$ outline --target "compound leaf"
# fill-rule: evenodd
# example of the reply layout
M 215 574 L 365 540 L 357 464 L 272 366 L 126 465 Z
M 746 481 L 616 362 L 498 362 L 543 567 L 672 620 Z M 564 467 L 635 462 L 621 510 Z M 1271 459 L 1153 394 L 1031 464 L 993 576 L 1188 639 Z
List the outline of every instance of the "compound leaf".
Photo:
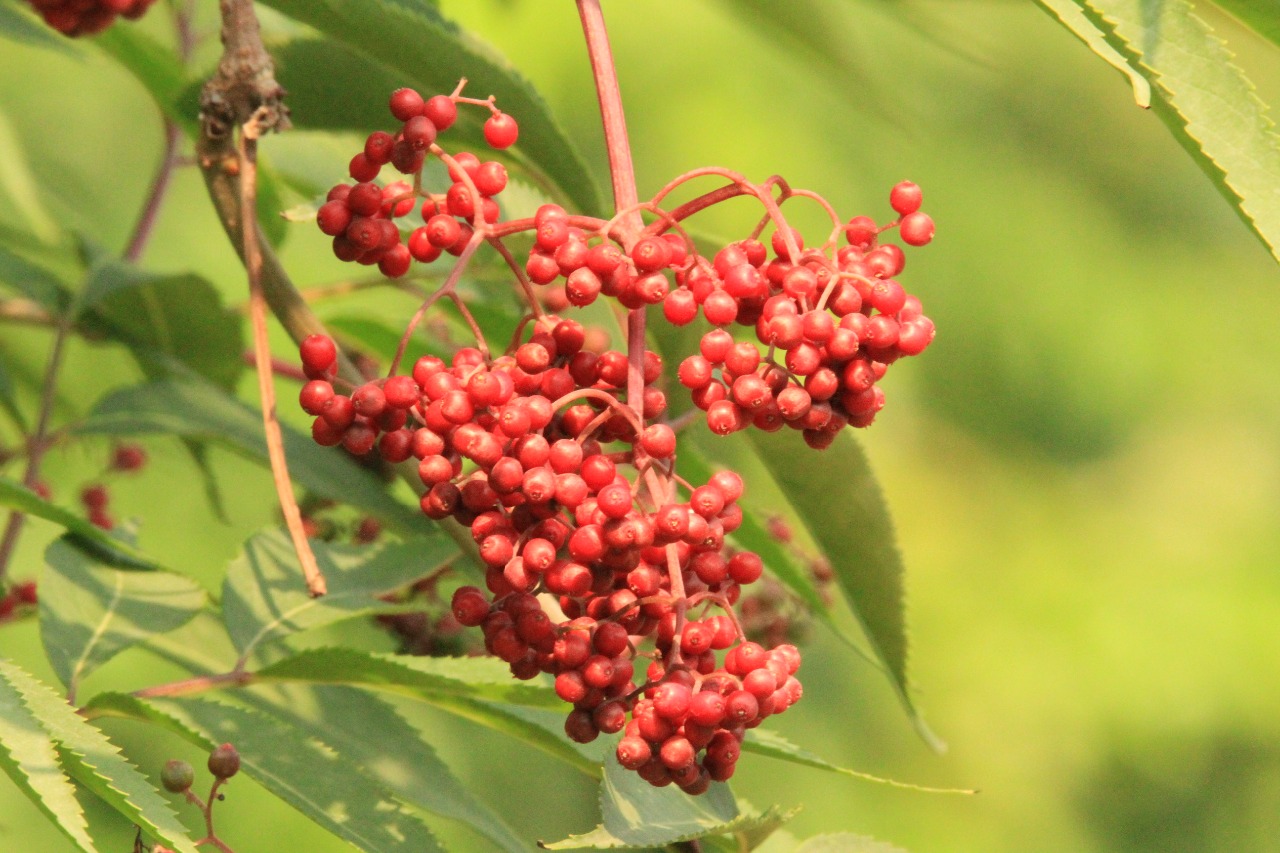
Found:
M 195 853 L 196 848 L 167 802 L 141 773 L 122 757 L 117 748 L 96 728 L 79 715 L 63 698 L 8 660 L 0 659 L 0 680 L 21 702 L 57 746 L 65 772 L 130 821 L 180 853 Z
M 201 587 L 190 579 L 173 573 L 123 571 L 109 567 L 61 538 L 50 544 L 45 552 L 45 569 L 41 576 L 39 605 L 42 641 L 51 666 L 73 696 L 82 678 L 124 649 L 187 623 L 203 606 L 207 597 Z
M 329 586 L 327 595 L 311 598 L 301 580 L 301 570 L 290 538 L 280 530 L 267 530 L 248 539 L 241 554 L 229 566 L 223 587 L 222 608 L 229 635 L 245 659 L 261 644 L 274 642 L 296 632 L 326 625 L 359 615 L 390 609 L 377 595 L 402 587 L 438 568 L 457 553 L 457 547 L 441 534 L 400 544 L 385 542 L 370 546 L 346 546 L 312 541 L 313 552 Z

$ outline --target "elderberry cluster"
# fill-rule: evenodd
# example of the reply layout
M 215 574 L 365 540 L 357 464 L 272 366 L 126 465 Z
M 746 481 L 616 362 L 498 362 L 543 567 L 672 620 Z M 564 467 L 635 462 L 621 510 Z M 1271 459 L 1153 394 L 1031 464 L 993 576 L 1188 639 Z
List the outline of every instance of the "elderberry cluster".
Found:
M 145 13 L 154 0 L 28 0 L 49 26 L 66 35 L 72 37 L 97 33 L 109 27 L 119 16 L 128 19 L 137 19 Z
M 300 392 L 300 405 L 312 415 L 315 441 L 396 462 L 417 458 L 424 514 L 468 525 L 485 566 L 485 590 L 469 585 L 456 591 L 450 607 L 460 625 L 482 628 L 486 650 L 505 661 L 519 679 L 549 672 L 560 697 L 574 706 L 565 723 L 569 736 L 583 742 L 628 728 L 619 760 L 656 784 L 674 782 L 694 794 L 731 774 L 744 731 L 799 699 L 798 653 L 745 645 L 731 609 L 743 586 L 759 580 L 764 566 L 756 554 L 727 548 L 725 537 L 741 524 L 742 479 L 724 470 L 680 499 L 670 485 L 676 447 L 675 432 L 663 422 L 641 427 L 626 399 L 629 361 L 621 352 L 584 350 L 585 331 L 579 322 L 544 316 L 511 354 L 487 361 L 477 349 L 463 348 L 447 363 L 430 355 L 418 359 L 410 373 L 364 384 L 343 395 L 333 388 L 337 349 L 330 339 L 312 335 L 301 345 L 302 367 L 310 380 Z M 666 409 L 665 396 L 652 385 L 663 373 L 659 357 L 645 354 L 642 418 L 658 418 Z M 653 658 L 636 684 L 636 657 Z M 722 665 L 715 653 L 730 650 Z
M 333 253 L 341 260 L 376 266 L 388 278 L 407 274 L 413 260 L 429 264 L 446 252 L 459 256 L 471 238 L 477 212 L 486 223 L 496 222 L 501 214 L 495 198 L 506 188 L 508 177 L 505 167 L 497 161 L 483 161 L 468 151 L 451 158 L 435 145 L 438 135 L 456 122 L 458 104 L 461 95 L 436 95 L 424 100 L 414 89 L 402 88 L 392 94 L 388 108 L 401 125 L 397 132 L 375 131 L 369 135 L 363 149 L 350 160 L 349 175 L 358 183 L 334 185 L 316 214 L 320 231 L 333 238 Z M 442 194 L 426 193 L 420 211 L 424 224 L 412 231 L 405 243 L 395 220 L 414 212 L 425 159 L 430 152 L 446 161 L 452 185 Z M 494 110 L 484 127 L 485 140 L 496 150 L 515 144 L 519 128 L 512 117 Z M 415 185 L 399 179 L 380 186 L 377 179 L 387 164 L 400 174 L 414 177 Z

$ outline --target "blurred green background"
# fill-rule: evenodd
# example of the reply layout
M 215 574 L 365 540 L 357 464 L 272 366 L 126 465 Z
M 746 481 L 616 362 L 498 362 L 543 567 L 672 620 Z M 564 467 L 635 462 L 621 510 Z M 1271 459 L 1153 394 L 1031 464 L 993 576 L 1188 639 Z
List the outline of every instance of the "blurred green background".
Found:
M 939 325 L 933 348 L 890 373 L 888 407 L 862 439 L 893 509 L 907 563 L 913 673 L 920 705 L 951 751 L 937 757 L 915 736 L 881 677 L 819 628 L 805 654 L 805 700 L 773 725 L 796 742 L 842 765 L 921 784 L 980 788 L 976 797 L 903 791 L 747 756 L 734 788 L 754 805 L 803 805 L 788 829 L 796 837 L 849 829 L 919 852 L 1280 851 L 1280 291 L 1276 265 L 1154 116 L 1135 107 L 1127 83 L 1030 2 L 808 2 L 792 4 L 615 0 L 607 6 L 643 198 L 684 170 L 714 164 L 820 191 L 844 214 L 888 218 L 887 190 L 902 178 L 920 183 L 939 230 L 934 245 L 910 254 L 903 280 Z M 122 246 L 160 151 L 159 123 L 140 89 L 105 58 L 78 60 L 7 42 L 0 54 L 0 110 L 39 181 L 42 201 L 55 218 L 113 247 Z M 116 512 L 142 519 L 141 545 L 213 586 L 242 539 L 273 518 L 269 475 L 227 454 L 214 454 L 229 504 L 226 524 L 209 517 L 195 470 L 176 442 L 152 441 L 153 470 L 113 485 Z M 607 185 L 594 99 L 573 3 L 443 0 L 442 10 L 501 49 L 542 91 Z M 532 841 L 584 830 L 596 822 L 592 787 L 535 753 L 447 718 L 426 718 L 444 752 Z M 144 262 L 159 271 L 199 270 L 238 302 L 244 282 L 193 172 L 180 175 Z M 238 778 L 219 822 L 237 850 L 338 850 L 346 848 Z M 9 782 L 0 783 L 0 849 L 63 850 L 66 844 Z M 352 141 L 296 133 L 264 142 L 268 158 L 339 176 Z M 1254 35 L 1203 9 L 1271 103 L 1280 92 L 1280 60 Z M 126 363 L 111 350 L 77 345 L 70 354 L 65 394 L 83 407 Z M 318 284 L 344 276 L 311 224 L 293 225 L 283 257 L 300 283 Z M 80 444 L 51 455 L 46 475 L 65 504 L 101 467 L 106 445 Z M 39 375 L 49 335 L 8 324 L 0 335 L 0 354 L 17 374 Z M 195 758 L 185 745 L 138 726 L 110 727 L 134 756 Z M 0 628 L 0 650 L 46 677 L 32 621 Z M 158 676 L 138 654 L 113 663 L 88 684 L 142 684 Z M 703 230 L 732 239 L 750 227 L 752 212 L 731 207 L 703 220 Z M 33 576 L 52 529 L 31 524 L 14 575 Z M 404 317 L 409 302 L 381 299 L 366 309 Z M 461 849 L 485 849 L 480 841 L 438 821 Z M 20 221 L 19 207 L 0 191 L 0 221 Z M 202 6 L 202 28 L 213 33 L 213 3 Z M 125 850 L 132 836 L 116 826 L 112 841 Z M 163 36 L 161 13 L 140 24 Z

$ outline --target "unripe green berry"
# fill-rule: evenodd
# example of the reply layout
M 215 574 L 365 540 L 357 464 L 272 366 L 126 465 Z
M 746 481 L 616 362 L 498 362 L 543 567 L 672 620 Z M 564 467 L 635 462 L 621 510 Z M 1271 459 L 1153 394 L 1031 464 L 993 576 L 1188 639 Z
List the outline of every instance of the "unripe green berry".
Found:
M 235 775 L 240 767 L 240 757 L 235 747 L 228 743 L 224 743 L 212 751 L 208 760 L 208 769 L 216 778 L 227 779 Z
M 166 762 L 163 768 L 161 776 L 162 783 L 166 790 L 175 793 L 182 793 L 190 788 L 194 780 L 194 769 L 187 761 L 173 759 Z

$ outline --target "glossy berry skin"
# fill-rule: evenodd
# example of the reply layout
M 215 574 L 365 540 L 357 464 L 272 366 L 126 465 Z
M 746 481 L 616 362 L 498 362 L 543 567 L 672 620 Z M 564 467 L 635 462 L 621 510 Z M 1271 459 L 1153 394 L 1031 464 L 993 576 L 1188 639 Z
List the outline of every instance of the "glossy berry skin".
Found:
M 490 117 L 484 124 L 483 131 L 487 144 L 496 149 L 506 149 L 515 144 L 518 138 L 519 131 L 518 124 L 514 118 L 504 113 L 497 113 Z
M 922 202 L 922 192 L 919 186 L 909 181 L 903 181 L 893 187 L 890 193 L 890 203 L 894 211 L 904 216 L 919 210 Z

